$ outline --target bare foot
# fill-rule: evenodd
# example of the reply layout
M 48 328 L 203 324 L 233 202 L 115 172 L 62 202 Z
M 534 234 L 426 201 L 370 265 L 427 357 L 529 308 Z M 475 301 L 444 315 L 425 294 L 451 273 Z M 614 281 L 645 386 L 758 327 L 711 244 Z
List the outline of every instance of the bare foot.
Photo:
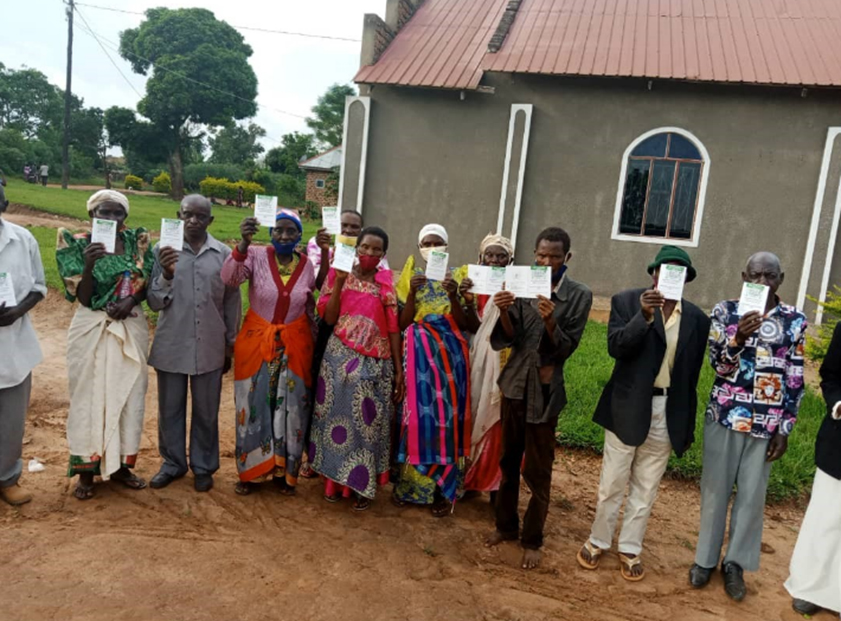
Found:
M 541 559 L 541 554 L 539 550 L 531 549 L 525 549 L 524 552 L 522 562 L 522 568 L 529 570 L 534 569 L 538 567 Z
M 485 542 L 485 546 L 489 548 L 494 547 L 509 539 L 497 530 L 496 530 L 489 536 L 488 536 Z

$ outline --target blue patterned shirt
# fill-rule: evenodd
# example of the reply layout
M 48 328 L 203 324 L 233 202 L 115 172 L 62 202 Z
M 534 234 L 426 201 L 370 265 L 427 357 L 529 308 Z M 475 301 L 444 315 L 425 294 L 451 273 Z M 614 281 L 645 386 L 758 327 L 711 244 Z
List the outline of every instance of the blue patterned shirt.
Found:
M 712 310 L 709 344 L 710 361 L 716 373 L 707 411 L 708 420 L 716 420 L 727 428 L 759 438 L 769 439 L 777 433 L 788 436 L 794 427 L 804 390 L 804 349 L 807 324 L 805 315 L 793 307 L 780 303 L 767 314 L 759 330 L 749 338 L 743 348 L 736 347 L 735 340 L 739 319 L 737 301 L 723 301 Z

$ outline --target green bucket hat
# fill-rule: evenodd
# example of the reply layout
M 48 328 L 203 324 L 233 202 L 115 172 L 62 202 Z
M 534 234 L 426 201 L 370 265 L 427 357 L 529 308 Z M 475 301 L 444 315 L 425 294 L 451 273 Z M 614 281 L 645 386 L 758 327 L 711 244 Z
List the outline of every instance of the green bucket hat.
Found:
M 668 245 L 662 247 L 658 253 L 654 261 L 648 266 L 647 270 L 649 274 L 653 274 L 654 270 L 658 268 L 665 263 L 674 263 L 685 266 L 687 270 L 686 282 L 691 282 L 696 278 L 697 273 L 688 254 L 681 248 L 674 246 Z

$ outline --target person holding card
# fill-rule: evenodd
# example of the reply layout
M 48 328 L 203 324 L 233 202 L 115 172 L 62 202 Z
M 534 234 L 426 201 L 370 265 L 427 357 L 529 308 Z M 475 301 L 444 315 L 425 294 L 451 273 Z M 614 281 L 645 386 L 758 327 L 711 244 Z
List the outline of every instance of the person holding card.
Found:
M 502 434 L 501 481 L 496 504 L 496 530 L 485 543 L 489 548 L 508 540 L 520 539 L 524 552 L 521 565 L 523 569 L 533 569 L 539 565 L 544 526 L 548 511 L 555 449 L 557 420 L 567 401 L 564 380 L 564 365 L 577 348 L 587 323 L 592 302 L 592 293 L 588 288 L 567 276 L 567 264 L 572 257 L 570 236 L 563 229 L 551 227 L 541 232 L 535 242 L 534 263 L 551 269 L 551 299 L 543 296 L 533 299 L 516 298 L 510 291 L 499 292 L 493 297 L 500 314 L 491 336 L 491 345 L 497 352 L 510 348 L 511 353 L 498 381 L 503 397 L 501 408 Z M 523 477 L 532 493 L 520 533 L 518 509 L 521 468 Z
M 360 232 L 357 245 L 358 264 L 354 266 L 351 259 L 349 271 L 343 271 L 337 266 L 338 256 L 319 297 L 318 311 L 327 324 L 334 327 L 317 380 L 311 442 L 308 452 L 313 468 L 325 478 L 325 500 L 333 502 L 354 496 L 354 511 L 363 511 L 368 509 L 378 487 L 389 482 L 391 447 L 391 425 L 394 415 L 394 405 L 402 400 L 405 388 L 396 295 L 391 275 L 378 270 L 377 266 L 388 250 L 388 236 L 381 228 L 369 227 Z
M 211 201 L 200 195 L 193 193 L 182 200 L 178 214 L 183 229 L 182 238 L 173 246 L 159 244 L 154 247 L 155 263 L 148 295 L 149 308 L 160 313 L 148 363 L 157 373 L 159 413 L 158 417 L 159 449 L 164 464 L 150 482 L 151 488 L 163 488 L 186 474 L 188 467 L 186 444 L 187 399 L 189 385 L 192 405 L 189 470 L 193 470 L 195 491 L 208 492 L 213 486 L 213 475 L 219 467 L 218 417 L 223 375 L 230 370 L 241 311 L 240 288 L 226 285 L 221 280 L 222 265 L 232 250 L 206 231 L 213 220 Z
M 710 322 L 705 313 L 683 297 L 683 285 L 696 279 L 696 271 L 688 254 L 678 246 L 663 246 L 647 269 L 654 282 L 649 288 L 625 290 L 612 297 L 608 333 L 608 350 L 615 363 L 611 378 L 603 391 L 593 419 L 606 430 L 596 513 L 589 538 L 578 553 L 577 560 L 584 569 L 597 570 L 603 553 L 611 547 L 621 507 L 627 492 L 623 523 L 618 542 L 620 569 L 624 579 L 635 582 L 644 579 L 645 570 L 640 558 L 648 520 L 672 451 L 680 458 L 693 443 L 697 405 L 697 385 L 705 354 Z
M 742 274 L 743 283 L 767 287 L 765 309 L 741 313 L 738 299 L 720 302 L 712 311 L 712 323 L 709 340 L 710 360 L 716 374 L 706 414 L 701 492 L 701 519 L 695 562 L 689 573 L 690 584 L 697 589 L 706 586 L 720 560 L 731 496 L 735 484 L 737 488 L 731 511 L 728 547 L 721 567 L 726 594 L 736 601 L 742 601 L 747 594 L 743 571 L 757 571 L 759 563 L 766 491 L 772 463 L 786 453 L 788 437 L 794 428 L 804 390 L 804 350 L 807 322 L 804 314 L 781 301 L 777 293 L 785 278 L 778 258 L 770 252 L 760 252 L 750 257 Z
M 94 477 L 98 475 L 104 480 L 112 479 L 131 489 L 143 489 L 147 484 L 131 472 L 136 462 L 142 433 L 148 375 L 146 366 L 149 343 L 149 329 L 141 303 L 146 299 L 147 285 L 155 261 L 148 232 L 144 228 L 130 229 L 124 226 L 130 210 L 128 199 L 120 191 L 100 190 L 89 198 L 86 209 L 92 220 L 113 221 L 115 237 L 111 240 L 92 241 L 91 234 L 73 235 L 65 229 L 59 229 L 56 256 L 59 272 L 64 282 L 66 299 L 80 303 L 70 326 L 67 347 L 67 360 L 70 394 L 67 434 L 70 456 L 69 477 L 80 476 L 74 494 L 78 500 L 87 500 L 94 497 Z M 114 253 L 106 253 L 106 242 L 113 243 Z
M 392 500 L 397 507 L 409 504 L 430 505 L 434 517 L 443 517 L 449 514 L 463 480 L 464 459 L 470 455 L 470 414 L 469 347 L 461 331 L 467 328 L 467 319 L 459 297 L 458 287 L 466 272 L 466 267 L 446 270 L 443 281 L 427 278 L 426 270 L 416 266 L 414 256 L 409 256 L 396 288 L 400 307 L 400 327 L 404 332 L 404 354 L 406 374 L 406 390 L 399 434 L 397 461 L 400 465 L 400 477 L 394 488 Z M 446 254 L 448 235 L 444 227 L 437 224 L 428 224 L 419 232 L 418 251 L 426 264 L 434 253 Z
M 801 615 L 814 615 L 822 609 L 841 612 L 841 323 L 837 323 L 826 355 L 820 370 L 821 386 L 827 407 L 826 414 L 817 436 L 815 451 L 816 471 L 809 504 L 800 530 L 790 565 L 790 575 L 784 586 L 793 598 L 793 609 Z
M 509 350 L 495 351 L 490 344 L 491 334 L 499 318 L 499 308 L 491 302 L 492 295 L 472 294 L 473 282 L 466 277 L 460 284 L 460 292 L 465 302 L 465 310 L 468 321 L 468 330 L 474 334 L 470 351 L 472 434 L 471 439 L 471 463 L 465 476 L 464 489 L 470 492 L 490 492 L 493 505 L 501 478 L 500 460 L 502 449 L 502 428 L 500 410 L 502 394 L 497 382 L 509 355 Z M 512 262 L 514 253 L 513 245 L 507 237 L 492 234 L 485 237 L 480 246 L 479 262 L 482 266 L 504 268 Z
M 44 298 L 47 292 L 44 270 L 37 241 L 27 229 L 1 218 L 6 209 L 5 203 L 0 203 L 0 351 L 4 352 L 0 358 L 0 497 L 10 505 L 17 506 L 31 501 L 32 496 L 19 485 L 23 464 L 21 457 L 26 414 L 28 409 L 32 383 L 32 369 L 42 361 L 43 356 L 29 314 L 33 307 Z
M 302 457 L 304 436 L 310 416 L 310 397 L 314 335 L 314 291 L 317 282 L 313 266 L 297 249 L 304 228 L 297 211 L 281 209 L 277 212 L 275 226 L 270 229 L 272 246 L 254 246 L 251 241 L 261 225 L 256 218 L 245 218 L 240 226 L 242 239 L 223 264 L 221 275 L 225 284 L 234 288 L 249 281 L 249 308 L 234 347 L 234 368 L 236 420 L 236 460 L 240 480 L 236 487 L 237 494 L 246 495 L 254 491 L 256 484 L 270 478 L 284 495 L 294 496 Z

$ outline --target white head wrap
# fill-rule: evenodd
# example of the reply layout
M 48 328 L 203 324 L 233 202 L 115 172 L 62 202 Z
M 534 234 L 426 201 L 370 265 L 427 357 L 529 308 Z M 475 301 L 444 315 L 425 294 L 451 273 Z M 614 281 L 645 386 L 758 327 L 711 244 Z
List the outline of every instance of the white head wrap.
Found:
M 103 189 L 93 194 L 87 201 L 87 210 L 90 215 L 99 205 L 108 202 L 113 202 L 119 204 L 124 208 L 127 215 L 129 214 L 129 202 L 126 196 L 118 191 Z
M 495 234 L 488 234 L 483 240 L 480 245 L 479 261 L 482 261 L 485 251 L 491 246 L 498 246 L 503 248 L 508 254 L 511 259 L 514 255 L 514 249 L 513 245 L 509 239 L 501 235 Z
M 435 235 L 439 237 L 443 240 L 446 246 L 448 243 L 448 235 L 446 229 L 442 226 L 438 224 L 428 224 L 421 229 L 418 238 L 418 244 L 420 245 L 425 237 L 429 235 Z

